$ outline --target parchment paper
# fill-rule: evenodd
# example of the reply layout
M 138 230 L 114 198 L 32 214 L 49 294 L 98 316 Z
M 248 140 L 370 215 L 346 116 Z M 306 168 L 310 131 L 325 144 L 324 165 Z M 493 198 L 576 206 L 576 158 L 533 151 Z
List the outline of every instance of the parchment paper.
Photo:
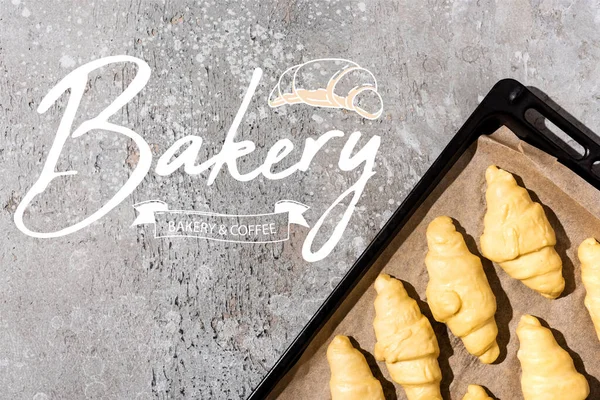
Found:
M 506 128 L 502 128 L 490 137 L 482 137 L 466 152 L 419 209 L 314 341 L 296 366 L 281 383 L 274 393 L 280 399 L 329 399 L 329 370 L 325 354 L 327 346 L 334 334 L 349 335 L 366 356 L 375 375 L 383 384 L 387 399 L 406 399 L 402 387 L 391 381 L 384 364 L 376 362 L 372 356 L 375 340 L 373 328 L 375 291 L 371 285 L 381 269 L 402 280 L 410 295 L 417 300 L 423 312 L 432 321 L 441 349 L 439 361 L 443 373 L 442 392 L 445 399 L 462 399 L 468 384 L 479 384 L 487 388 L 497 399 L 509 400 L 522 398 L 520 386 L 520 365 L 516 356 L 519 345 L 515 330 L 521 315 L 528 313 L 539 317 L 550 326 L 559 344 L 571 353 L 577 369 L 586 376 L 591 388 L 590 399 L 600 399 L 600 345 L 588 313 L 583 304 L 585 291 L 581 281 L 577 247 L 586 237 L 594 236 L 600 240 L 600 192 L 546 154 L 522 142 Z M 485 213 L 485 169 L 492 163 L 513 173 L 520 184 L 529 189 L 533 199 L 542 204 L 557 236 L 557 250 L 562 258 L 566 289 L 558 300 L 548 300 L 507 275 L 500 267 L 482 258 L 485 271 L 497 299 L 498 309 L 496 316 L 499 330 L 498 341 L 502 352 L 496 364 L 484 365 L 475 357 L 466 352 L 461 341 L 452 335 L 445 326 L 434 321 L 425 300 L 425 291 L 428 279 L 424 261 L 427 250 L 425 231 L 428 224 L 435 216 L 446 215 L 456 219 L 471 251 L 481 257 L 478 247 Z

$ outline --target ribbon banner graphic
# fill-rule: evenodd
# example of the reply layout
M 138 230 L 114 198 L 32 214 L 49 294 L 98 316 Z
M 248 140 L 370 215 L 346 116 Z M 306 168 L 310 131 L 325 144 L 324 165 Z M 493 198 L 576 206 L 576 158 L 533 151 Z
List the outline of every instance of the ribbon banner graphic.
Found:
M 246 215 L 231 215 L 197 211 L 169 210 L 167 203 L 157 200 L 152 200 L 135 204 L 134 207 L 139 213 L 132 225 L 155 224 L 155 238 L 168 237 L 193 237 L 226 242 L 251 243 L 269 243 L 285 241 L 289 239 L 289 227 L 290 223 L 310 227 L 302 215 L 309 207 L 301 203 L 289 200 L 281 200 L 275 204 L 273 213 Z

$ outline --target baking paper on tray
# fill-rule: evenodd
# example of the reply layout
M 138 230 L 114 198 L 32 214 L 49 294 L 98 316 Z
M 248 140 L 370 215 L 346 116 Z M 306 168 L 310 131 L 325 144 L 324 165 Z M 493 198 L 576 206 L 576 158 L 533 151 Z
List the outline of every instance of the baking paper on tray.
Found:
M 577 247 L 586 238 L 592 236 L 600 239 L 600 192 L 547 154 L 521 141 L 507 128 L 502 128 L 490 136 L 482 137 L 468 149 L 389 246 L 312 343 L 296 366 L 279 385 L 272 396 L 282 399 L 329 399 L 329 370 L 326 358 L 326 348 L 334 334 L 347 334 L 364 353 L 375 375 L 382 382 L 387 399 L 406 399 L 401 386 L 392 382 L 384 364 L 376 362 L 372 356 L 375 340 L 373 328 L 375 291 L 372 284 L 378 273 L 383 271 L 402 280 L 410 295 L 417 300 L 423 312 L 431 320 L 439 342 L 441 353 L 439 361 L 443 373 L 442 390 L 445 399 L 461 399 L 470 384 L 479 384 L 489 389 L 497 399 L 509 400 L 522 398 L 520 386 L 520 365 L 516 356 L 519 345 L 515 330 L 521 315 L 528 313 L 539 317 L 551 327 L 558 343 L 570 353 L 578 371 L 585 375 L 590 385 L 590 399 L 600 399 L 600 345 L 584 303 L 585 291 L 581 281 Z M 434 321 L 425 300 L 425 293 L 428 277 L 424 262 L 427 249 L 425 233 L 428 222 L 440 215 L 448 215 L 457 221 L 471 251 L 479 256 L 479 237 L 482 233 L 485 208 L 485 170 L 492 163 L 513 173 L 520 184 L 529 189 L 532 198 L 542 204 L 557 236 L 556 248 L 563 261 L 563 274 L 567 283 L 563 294 L 558 300 L 548 300 L 507 275 L 500 267 L 482 258 L 484 268 L 497 299 L 498 308 L 496 318 L 499 330 L 498 341 L 502 352 L 496 364 L 486 366 L 465 350 L 461 340 L 453 336 L 444 325 Z

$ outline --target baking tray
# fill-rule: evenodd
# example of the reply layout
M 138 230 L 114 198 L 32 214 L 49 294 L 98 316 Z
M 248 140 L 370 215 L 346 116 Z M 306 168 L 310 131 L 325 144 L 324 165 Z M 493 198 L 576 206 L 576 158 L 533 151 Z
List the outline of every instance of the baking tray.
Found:
M 420 205 L 432 192 L 455 163 L 480 136 L 490 134 L 505 125 L 522 140 L 549 154 L 600 191 L 600 146 L 596 135 L 548 99 L 543 100 L 533 92 L 540 93 L 537 89 L 529 89 L 515 80 L 507 79 L 498 82 L 491 90 L 423 176 L 386 224 L 353 265 L 270 371 L 248 398 L 254 400 L 276 397 L 274 389 L 294 366 L 319 332 L 369 269 L 404 226 Z M 563 131 L 562 138 L 566 134 L 569 138 L 567 142 L 546 127 L 545 119 Z

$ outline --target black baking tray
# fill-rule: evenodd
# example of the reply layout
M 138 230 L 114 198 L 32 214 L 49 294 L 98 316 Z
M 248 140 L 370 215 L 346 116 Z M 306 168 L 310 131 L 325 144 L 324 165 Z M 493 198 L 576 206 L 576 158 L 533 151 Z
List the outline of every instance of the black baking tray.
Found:
M 264 399 L 274 395 L 272 391 L 296 363 L 313 339 L 360 280 L 450 169 L 463 154 L 480 136 L 490 134 L 502 126 L 506 126 L 522 140 L 548 153 L 600 191 L 600 147 L 597 136 L 535 88 L 528 88 L 514 79 L 503 79 L 495 85 L 433 163 L 386 224 L 376 236 L 269 372 L 247 399 L 254 400 Z M 553 123 L 559 130 L 549 128 Z

